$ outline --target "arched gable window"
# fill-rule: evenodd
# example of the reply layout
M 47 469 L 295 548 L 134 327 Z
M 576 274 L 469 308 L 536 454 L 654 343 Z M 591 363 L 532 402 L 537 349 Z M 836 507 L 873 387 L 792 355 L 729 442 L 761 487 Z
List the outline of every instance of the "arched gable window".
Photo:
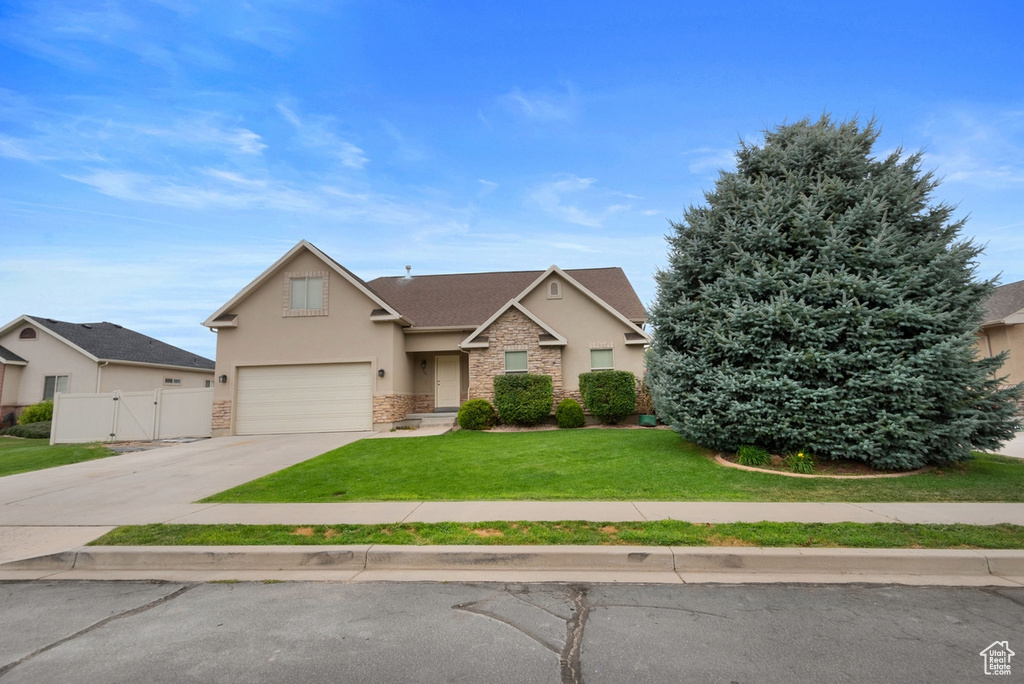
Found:
M 27 328 L 22 329 L 19 335 L 19 339 L 25 340 L 29 340 L 36 339 L 37 335 L 36 330 L 30 327 L 25 327 Z
M 548 288 L 548 299 L 558 299 L 562 297 L 561 292 L 560 281 L 554 280 L 549 283 Z

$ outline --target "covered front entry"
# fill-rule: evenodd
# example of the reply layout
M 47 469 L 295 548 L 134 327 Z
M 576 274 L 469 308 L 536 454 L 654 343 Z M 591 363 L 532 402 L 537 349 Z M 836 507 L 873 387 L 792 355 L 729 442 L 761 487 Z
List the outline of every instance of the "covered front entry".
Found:
M 459 355 L 436 356 L 436 363 L 435 376 L 436 380 L 435 397 L 435 409 L 458 409 L 460 405 L 461 381 L 460 370 L 461 360 Z
M 261 434 L 360 431 L 372 431 L 373 391 L 372 373 L 370 363 L 331 364 L 243 367 L 238 369 L 234 434 L 240 435 Z

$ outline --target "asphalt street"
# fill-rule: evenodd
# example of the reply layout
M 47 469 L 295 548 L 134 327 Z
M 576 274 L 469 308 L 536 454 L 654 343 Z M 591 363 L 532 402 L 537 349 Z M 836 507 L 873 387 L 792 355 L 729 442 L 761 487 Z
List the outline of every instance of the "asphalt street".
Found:
M 418 682 L 720 682 L 729 683 L 864 682 L 987 682 L 981 650 L 1000 640 L 1022 654 L 1002 682 L 1024 680 L 1024 588 L 919 587 L 876 585 L 617 585 L 418 583 L 219 583 L 77 582 L 0 582 L 0 683 L 118 682 Z

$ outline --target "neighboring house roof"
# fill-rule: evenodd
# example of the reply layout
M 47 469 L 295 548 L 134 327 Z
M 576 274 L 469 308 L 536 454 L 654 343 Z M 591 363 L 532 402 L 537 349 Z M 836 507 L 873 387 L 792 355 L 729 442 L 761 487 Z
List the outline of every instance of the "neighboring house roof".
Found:
M 514 299 L 546 272 L 538 270 L 463 274 L 384 277 L 368 281 L 366 285 L 389 303 L 417 327 L 434 327 L 479 326 Z M 563 272 L 612 307 L 630 321 L 643 322 L 646 318 L 646 311 L 620 267 L 587 269 L 565 269 Z
M 22 322 L 45 329 L 99 361 L 112 361 L 170 366 L 192 369 L 213 370 L 215 366 L 214 361 L 201 356 L 115 324 L 107 322 L 91 323 L 74 323 L 36 316 L 23 316 L 6 326 L 5 330 Z
M 1006 322 L 1011 323 L 1024 323 L 1024 280 L 997 287 L 985 303 L 985 324 L 990 324 Z M 1006 321 L 1006 319 L 1021 317 L 1021 320 Z
M 23 365 L 27 364 L 27 361 L 21 357 L 2 346 L 0 346 L 0 363 L 5 364 Z

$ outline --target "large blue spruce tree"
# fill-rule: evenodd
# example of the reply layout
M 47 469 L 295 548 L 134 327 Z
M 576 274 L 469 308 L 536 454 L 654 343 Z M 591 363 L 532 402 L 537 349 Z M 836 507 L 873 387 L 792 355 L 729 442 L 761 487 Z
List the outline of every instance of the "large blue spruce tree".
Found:
M 977 358 L 974 346 L 984 300 L 995 285 L 975 279 L 975 260 L 981 249 L 959 235 L 965 221 L 951 219 L 952 207 L 928 202 L 937 180 L 920 170 L 920 154 L 871 157 L 878 130 L 873 121 L 863 126 L 854 121 L 837 124 L 825 117 L 766 130 L 764 145 L 740 144 L 736 172 L 723 172 L 703 206 L 689 207 L 682 222 L 673 224 L 667 268 L 657 274 L 658 294 L 652 313 L 655 340 L 650 351 L 648 380 L 658 414 L 686 438 L 714 449 L 731 450 L 748 443 L 779 453 L 804 449 L 825 459 L 854 458 L 880 469 L 906 469 L 969 459 L 971 449 L 994 449 L 1014 434 L 1016 405 L 1024 386 L 1005 387 L 995 375 L 1003 357 Z

